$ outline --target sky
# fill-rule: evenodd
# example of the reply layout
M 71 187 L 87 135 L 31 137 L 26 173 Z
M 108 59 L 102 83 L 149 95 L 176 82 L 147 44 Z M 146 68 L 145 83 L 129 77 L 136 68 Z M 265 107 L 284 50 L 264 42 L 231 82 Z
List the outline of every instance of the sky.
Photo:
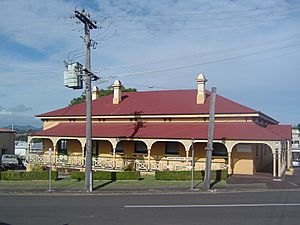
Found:
M 285 124 L 300 124 L 300 84 L 300 1 L 288 0 L 250 0 L 246 1 L 228 0 L 211 1 L 207 0 L 108 0 L 0 0 L 0 11 L 1 15 L 0 26 L 0 126 L 6 126 L 11 124 L 41 126 L 40 120 L 35 118 L 35 115 L 67 106 L 72 99 L 81 95 L 84 91 L 66 88 L 63 83 L 64 62 L 79 62 L 84 64 L 83 26 L 74 17 L 74 10 L 86 10 L 91 14 L 91 18 L 97 21 L 98 29 L 91 30 L 91 37 L 94 43 L 91 56 L 92 70 L 100 79 L 92 84 L 102 88 L 108 87 L 118 78 L 125 87 L 136 88 L 141 91 L 180 89 L 196 89 L 196 76 L 202 72 L 208 80 L 206 88 L 217 87 L 218 94 L 260 111 Z

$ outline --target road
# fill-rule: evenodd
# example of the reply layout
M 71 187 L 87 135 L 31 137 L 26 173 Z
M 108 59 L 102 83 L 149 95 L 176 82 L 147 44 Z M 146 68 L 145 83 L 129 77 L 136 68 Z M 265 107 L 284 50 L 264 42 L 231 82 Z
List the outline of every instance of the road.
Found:
M 165 225 L 197 225 L 204 224 L 208 225 L 212 224 L 249 225 L 293 225 L 300 224 L 300 191 L 270 191 L 268 192 L 225 193 L 166 194 L 112 195 L 57 195 L 53 194 L 47 195 L 0 195 L 0 225 L 8 224 L 13 225 L 30 225 L 34 224 L 47 225 L 89 225 L 97 224 L 110 225 L 156 225 L 160 224 Z

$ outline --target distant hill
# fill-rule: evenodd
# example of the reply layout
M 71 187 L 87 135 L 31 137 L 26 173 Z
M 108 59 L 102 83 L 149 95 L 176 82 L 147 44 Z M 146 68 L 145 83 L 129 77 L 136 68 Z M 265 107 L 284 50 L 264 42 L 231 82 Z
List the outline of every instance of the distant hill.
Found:
M 19 132 L 23 133 L 21 132 L 36 131 L 43 129 L 41 128 L 35 127 L 30 125 L 13 125 L 13 129 L 18 133 Z M 4 128 L 8 129 L 12 129 L 12 126 L 5 126 Z
M 0 114 L 0 127 L 2 128 L 6 127 L 11 128 L 11 126 L 12 124 L 18 126 L 24 126 L 26 127 L 28 125 L 35 127 L 42 127 L 42 121 L 38 119 L 33 116 L 21 115 L 20 115 Z
M 29 125 L 15 125 L 14 124 L 13 129 L 16 133 L 15 138 L 16 141 L 26 141 L 27 143 L 28 137 L 32 132 L 35 132 L 40 130 L 43 128 L 39 128 Z M 11 129 L 13 128 L 10 126 L 5 126 L 2 128 Z

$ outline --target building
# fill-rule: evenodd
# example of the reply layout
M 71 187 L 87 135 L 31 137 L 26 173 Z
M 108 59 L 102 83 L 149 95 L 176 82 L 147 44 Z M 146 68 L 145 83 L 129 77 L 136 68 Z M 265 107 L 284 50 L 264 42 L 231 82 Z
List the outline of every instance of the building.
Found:
M 300 128 L 298 127 L 293 127 L 292 130 L 292 147 L 293 149 L 297 149 L 299 148 L 300 150 Z
M 293 127 L 292 130 L 292 165 L 295 166 L 299 167 L 300 165 L 300 128 L 298 127 Z
M 165 170 L 191 170 L 191 149 L 195 150 L 195 170 L 205 170 L 205 148 L 207 144 L 210 98 L 211 93 L 205 89 L 206 79 L 201 73 L 197 79 L 197 90 L 177 90 L 122 93 L 122 87 L 121 82 L 117 80 L 113 85 L 114 91 L 112 95 L 99 98 L 98 88 L 93 88 L 92 99 L 92 107 L 93 165 L 93 170 L 120 170 L 131 164 L 138 170 L 146 171 Z M 291 125 L 279 125 L 278 121 L 260 112 L 218 95 L 216 99 L 214 145 L 212 170 L 227 169 L 230 174 L 254 174 L 258 172 L 264 172 L 271 173 L 275 177 L 281 176 L 290 165 Z M 85 161 L 85 105 L 84 103 L 37 115 L 43 122 L 43 130 L 32 135 L 29 139 L 29 142 L 36 138 L 42 139 L 44 144 L 44 155 L 29 154 L 30 163 L 47 163 L 49 159 L 48 149 L 52 148 L 52 155 L 55 166 L 83 169 Z
M 24 157 L 26 156 L 27 146 L 28 148 L 28 143 L 25 141 L 15 141 L 15 154 L 19 156 L 20 157 Z
M 21 158 L 25 158 L 28 153 L 28 142 L 24 141 L 15 141 L 15 154 L 19 156 Z M 41 142 L 31 142 L 30 145 L 30 153 L 41 154 L 43 154 L 43 143 Z
M 1 128 L 0 129 L 0 160 L 3 154 L 14 154 L 15 150 L 14 146 L 15 136 L 15 131 L 7 129 Z

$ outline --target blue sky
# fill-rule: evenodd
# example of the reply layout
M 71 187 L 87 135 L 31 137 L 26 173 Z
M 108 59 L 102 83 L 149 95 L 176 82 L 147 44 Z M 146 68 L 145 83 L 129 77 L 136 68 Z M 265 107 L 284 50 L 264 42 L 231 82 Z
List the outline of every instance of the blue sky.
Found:
M 141 91 L 173 89 L 196 89 L 195 79 L 200 72 L 208 78 L 207 89 L 216 86 L 219 94 L 267 114 L 284 124 L 300 124 L 299 89 L 300 53 L 300 1 L 266 0 L 233 1 L 229 0 L 218 1 L 182 0 L 124 0 L 120 1 L 98 0 L 89 1 L 77 0 L 54 0 L 50 1 L 34 0 L 0 0 L 0 10 L 2 17 L 0 25 L 0 126 L 11 124 L 23 124 L 40 125 L 39 120 L 35 119 L 34 115 L 67 106 L 71 99 L 80 95 L 83 91 L 68 89 L 63 86 L 64 60 L 84 62 L 82 55 L 83 45 L 81 37 L 83 33 L 82 24 L 76 24 L 76 20 L 71 18 L 74 9 L 84 8 L 90 12 L 93 18 L 97 20 L 100 28 L 92 31 L 92 39 L 97 42 L 97 47 L 92 53 L 92 69 L 102 79 L 93 84 L 103 88 L 112 84 L 115 79 L 120 79 L 126 87 L 134 87 Z

